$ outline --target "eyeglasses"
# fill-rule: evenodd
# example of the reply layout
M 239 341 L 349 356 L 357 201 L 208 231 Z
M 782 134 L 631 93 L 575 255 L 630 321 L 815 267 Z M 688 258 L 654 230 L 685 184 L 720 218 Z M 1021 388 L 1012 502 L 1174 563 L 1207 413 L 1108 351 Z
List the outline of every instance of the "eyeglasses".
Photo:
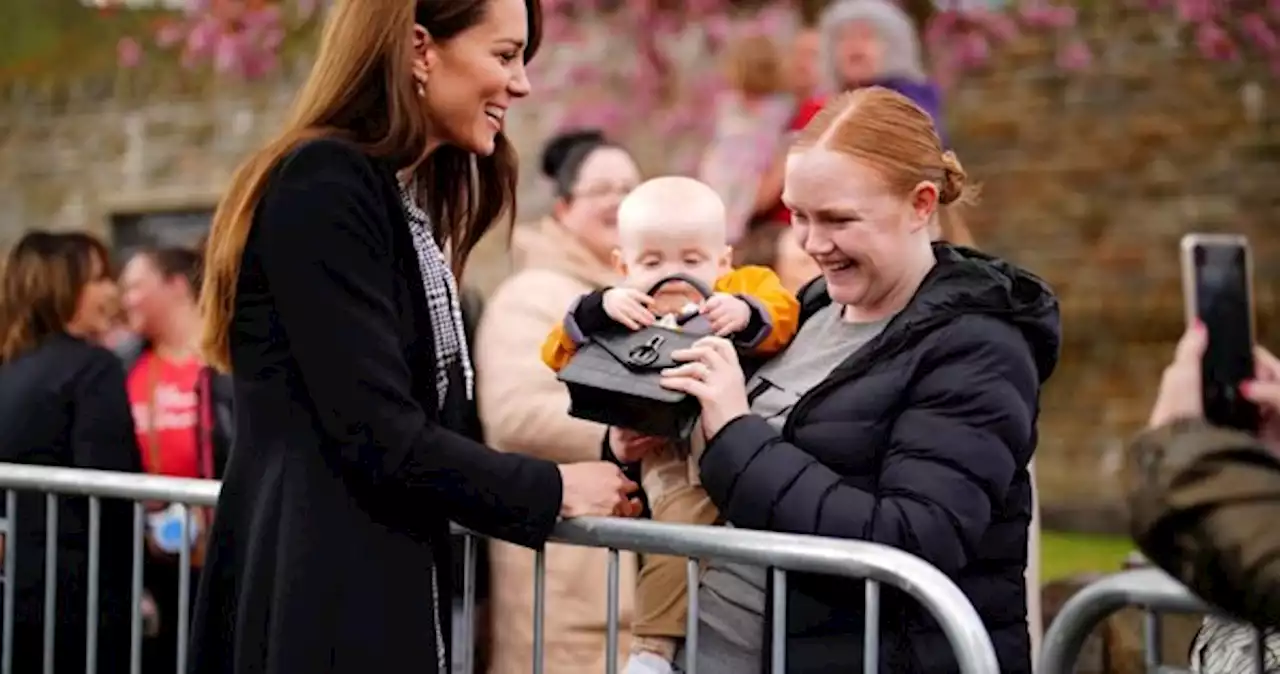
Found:
M 635 188 L 634 184 L 597 184 L 580 188 L 573 191 L 573 197 L 581 199 L 601 199 L 613 196 L 624 197 L 628 194 Z

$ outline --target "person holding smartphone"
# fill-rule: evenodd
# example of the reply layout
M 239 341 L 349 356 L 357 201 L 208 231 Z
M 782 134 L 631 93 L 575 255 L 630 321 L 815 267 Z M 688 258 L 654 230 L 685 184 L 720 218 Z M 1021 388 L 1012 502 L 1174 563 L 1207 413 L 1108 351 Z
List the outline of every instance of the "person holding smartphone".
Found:
M 1256 434 L 1216 425 L 1205 419 L 1202 370 L 1209 339 L 1207 328 L 1197 320 L 1181 338 L 1171 364 L 1165 370 L 1147 430 L 1133 441 L 1124 473 L 1134 539 L 1148 558 L 1207 600 L 1234 615 L 1263 627 L 1280 627 L 1280 529 L 1273 524 L 1280 518 L 1280 378 L 1280 359 L 1262 347 L 1253 350 L 1257 376 L 1239 385 L 1240 396 L 1258 406 L 1260 423 Z

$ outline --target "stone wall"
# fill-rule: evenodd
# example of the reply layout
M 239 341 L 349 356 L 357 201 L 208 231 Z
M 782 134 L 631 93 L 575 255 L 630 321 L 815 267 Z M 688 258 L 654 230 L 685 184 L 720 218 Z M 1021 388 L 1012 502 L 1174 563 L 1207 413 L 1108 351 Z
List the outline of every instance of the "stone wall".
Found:
M 1047 508 L 1060 511 L 1118 503 L 1111 478 L 1126 437 L 1142 425 L 1156 380 L 1182 321 L 1176 252 L 1178 237 L 1190 230 L 1233 230 L 1249 233 L 1256 247 L 1262 335 L 1278 346 L 1275 292 L 1280 240 L 1274 233 L 1279 193 L 1274 187 L 1280 162 L 1280 96 L 1263 69 L 1231 64 L 1207 64 L 1189 53 L 1176 36 L 1151 25 L 1151 16 L 1112 9 L 1082 27 L 1101 48 L 1097 65 L 1087 73 L 1064 76 L 1053 67 L 1051 46 L 1031 38 L 1000 56 L 988 72 L 971 77 L 949 96 L 947 119 L 958 152 L 971 174 L 985 182 L 985 201 L 969 215 L 981 244 L 1044 275 L 1063 295 L 1066 341 L 1061 364 L 1043 400 L 1040 478 Z M 288 74 L 267 87 L 213 89 L 182 95 L 116 96 L 111 86 L 61 91 L 8 91 L 0 105 L 0 240 L 9 240 L 25 227 L 89 227 L 108 234 L 112 214 L 210 207 L 237 161 L 279 123 L 297 78 Z M 531 177 L 536 146 L 555 119 L 555 104 L 534 98 L 510 123 Z M 522 185 L 522 216 L 533 217 L 547 207 L 547 189 L 535 178 Z M 648 170 L 661 170 L 660 144 L 642 134 L 629 139 Z M 487 254 L 488 285 L 500 265 L 500 246 Z
M 1066 78 L 1054 70 L 1042 44 L 1028 43 L 1006 54 L 993 72 L 970 80 L 951 97 L 948 117 L 959 153 L 971 173 L 985 181 L 984 201 L 972 218 L 980 244 L 1022 263 L 1048 279 L 1062 296 L 1065 344 L 1061 364 L 1044 397 L 1038 476 L 1049 511 L 1117 504 L 1113 475 L 1128 436 L 1145 423 L 1155 388 L 1183 320 L 1177 251 L 1179 238 L 1188 231 L 1236 231 L 1249 235 L 1255 249 L 1257 295 L 1261 340 L 1280 346 L 1277 307 L 1280 241 L 1277 231 L 1280 197 L 1274 182 L 1280 163 L 1280 98 L 1269 73 L 1262 68 L 1206 63 L 1182 46 L 1177 34 L 1152 23 L 1150 13 L 1125 13 L 1112 2 L 1111 14 L 1092 17 L 1086 28 L 1100 48 L 1094 69 Z M 1090 524 L 1103 525 L 1109 518 L 1089 517 Z

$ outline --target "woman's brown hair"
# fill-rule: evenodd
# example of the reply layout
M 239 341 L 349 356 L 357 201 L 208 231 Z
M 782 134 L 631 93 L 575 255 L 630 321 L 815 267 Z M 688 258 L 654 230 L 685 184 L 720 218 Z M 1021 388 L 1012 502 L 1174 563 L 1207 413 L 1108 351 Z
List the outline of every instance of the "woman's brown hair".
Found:
M 254 213 L 274 166 L 298 144 L 317 137 L 339 137 L 360 145 L 370 155 L 392 161 L 397 168 L 408 167 L 427 157 L 415 170 L 417 182 L 425 187 L 427 211 L 458 275 L 471 251 L 492 225 L 505 215 L 508 227 L 514 222 L 518 160 L 510 142 L 499 132 L 492 156 L 477 156 L 456 147 L 444 146 L 427 155 L 429 127 L 414 81 L 409 58 L 413 25 L 422 25 L 436 42 L 446 42 L 484 19 L 490 0 L 338 0 L 325 23 L 316 59 L 281 133 L 238 169 L 216 211 L 207 247 L 201 307 L 205 322 L 201 347 L 207 362 L 221 370 L 230 370 L 229 339 L 240 264 Z M 542 37 L 540 0 L 525 0 L 529 22 L 524 61 L 534 57 Z
M 5 261 L 0 284 L 0 363 L 8 363 L 52 335 L 64 332 L 75 315 L 81 295 L 88 284 L 98 278 L 110 278 L 108 249 L 100 240 L 86 233 L 59 234 L 42 231 L 31 231 L 24 235 L 10 251 Z
M 177 246 L 143 248 L 134 253 L 134 258 L 145 258 L 166 281 L 181 277 L 189 286 L 193 300 L 200 298 L 203 278 L 202 250 L 198 248 L 189 248 Z

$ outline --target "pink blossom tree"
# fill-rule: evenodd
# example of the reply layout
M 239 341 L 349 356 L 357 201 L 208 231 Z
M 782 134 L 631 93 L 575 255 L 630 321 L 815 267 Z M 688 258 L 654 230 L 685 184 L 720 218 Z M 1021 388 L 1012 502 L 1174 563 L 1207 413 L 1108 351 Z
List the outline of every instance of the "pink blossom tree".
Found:
M 318 9 L 318 0 L 293 0 L 287 3 L 276 0 L 187 0 L 185 10 L 160 20 L 149 40 L 156 50 L 177 55 L 184 67 L 192 69 L 210 67 L 219 73 L 252 80 L 267 76 L 278 67 L 281 47 L 287 32 L 309 23 Z M 120 64 L 125 67 L 138 66 L 147 50 L 144 39 L 131 36 L 122 39 L 118 49 Z M 96 0 L 101 5 L 112 0 Z
M 553 95 L 568 101 L 565 124 L 591 124 L 613 129 L 642 121 L 674 134 L 706 122 L 705 111 L 721 88 L 716 68 L 701 68 L 695 73 L 679 72 L 674 62 L 710 62 L 736 31 L 758 30 L 785 37 L 795 9 L 793 0 L 755 0 L 749 9 L 734 0 L 543 0 L 547 46 L 535 64 L 541 95 Z M 312 25 L 325 0 L 187 0 L 187 10 L 162 22 L 148 39 L 130 37 L 120 42 L 119 55 L 122 66 L 134 66 L 151 50 L 174 54 L 189 68 L 212 67 L 217 72 L 248 79 L 267 77 L 277 66 L 285 34 Z M 936 78 L 945 86 L 957 82 L 965 73 L 984 67 L 997 51 L 1030 32 L 1043 33 L 1058 45 L 1058 65 L 1067 70 L 1085 69 L 1091 64 L 1091 48 L 1077 32 L 1077 10 L 1071 0 L 903 0 L 909 11 L 919 19 Z M 1117 0 L 1174 20 L 1204 57 L 1215 60 L 1266 59 L 1280 75 L 1280 0 Z M 600 57 L 615 49 L 631 50 L 636 58 L 606 59 Z M 588 96 L 589 91 L 626 91 L 626 96 Z M 604 32 L 583 30 L 589 24 L 607 28 Z M 625 60 L 625 65 L 612 68 L 600 64 Z

